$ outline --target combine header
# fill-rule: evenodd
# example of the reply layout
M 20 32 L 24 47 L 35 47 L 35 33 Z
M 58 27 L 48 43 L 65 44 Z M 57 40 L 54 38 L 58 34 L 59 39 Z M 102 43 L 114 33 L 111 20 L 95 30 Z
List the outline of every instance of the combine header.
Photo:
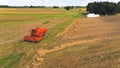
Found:
M 42 39 L 45 34 L 47 30 L 47 29 L 43 27 L 41 28 L 36 28 L 31 30 L 31 36 L 24 36 L 24 39 L 25 41 L 38 42 L 41 40 L 42 40 Z

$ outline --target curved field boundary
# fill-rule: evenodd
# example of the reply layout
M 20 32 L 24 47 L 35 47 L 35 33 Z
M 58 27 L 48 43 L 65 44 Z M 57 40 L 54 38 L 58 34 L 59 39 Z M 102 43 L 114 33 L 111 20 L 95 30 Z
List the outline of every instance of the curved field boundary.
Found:
M 34 56 L 32 66 L 32 68 L 41 68 L 41 64 L 44 60 L 44 58 L 46 55 L 46 54 L 50 53 L 64 49 L 67 47 L 69 47 L 74 46 L 79 44 L 90 43 L 100 41 L 104 39 L 107 40 L 114 38 L 119 38 L 120 36 L 120 35 L 118 36 L 108 37 L 102 38 L 98 38 L 90 40 L 76 41 L 71 43 L 67 43 L 53 48 L 53 49 L 48 50 L 44 50 L 43 48 L 43 50 L 39 50 L 38 49 L 37 54 L 38 55 Z M 29 68 L 29 66 L 25 66 L 28 68 Z
M 79 22 L 81 18 L 79 18 L 77 19 L 70 24 L 65 30 L 65 31 L 57 35 L 57 37 L 61 36 L 62 35 L 68 31 L 75 23 Z
M 62 44 L 64 45 L 57 46 L 52 49 L 48 50 L 43 50 L 45 49 L 41 50 L 38 50 L 39 55 L 40 54 L 44 53 L 45 54 L 50 53 L 56 51 L 58 51 L 67 47 L 74 46 L 78 44 L 90 43 L 93 42 L 100 41 L 104 39 L 104 40 L 108 40 L 114 38 L 119 38 L 120 36 L 119 34 L 119 36 L 107 37 L 103 38 L 99 38 L 88 40 L 78 41 L 70 43 Z

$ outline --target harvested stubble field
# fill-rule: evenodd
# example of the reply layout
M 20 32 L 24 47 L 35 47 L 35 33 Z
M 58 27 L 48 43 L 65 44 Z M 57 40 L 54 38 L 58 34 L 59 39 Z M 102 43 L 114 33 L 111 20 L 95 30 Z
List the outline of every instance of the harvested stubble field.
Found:
M 11 8 L 13 9 L 7 8 L 1 8 L 0 11 L 0 37 L 1 35 L 0 42 L 0 68 L 119 68 L 120 66 L 120 22 L 119 17 L 120 19 L 120 14 L 115 15 L 113 16 L 109 16 L 97 18 L 84 18 L 85 11 L 77 9 L 66 11 L 65 10 L 61 8 L 57 9 L 47 8 L 42 9 L 34 8 L 26 8 L 28 9 L 20 8 Z M 38 43 L 34 43 L 26 42 L 22 39 L 24 35 L 29 35 L 31 29 L 35 27 L 45 27 L 48 29 L 47 33 L 42 41 Z
M 60 37 L 62 44 L 63 42 L 65 43 L 57 47 L 52 49 L 52 53 L 50 49 L 49 51 L 45 50 L 48 52 L 45 52 L 46 55 L 42 64 L 43 66 L 43 68 L 50 68 L 48 67 L 55 68 L 90 68 L 119 68 L 120 66 L 120 22 L 119 17 L 120 19 L 120 14 L 113 16 L 102 17 L 98 18 L 85 18 L 79 19 L 71 24 L 73 25 L 65 29 L 67 30 L 63 32 L 59 34 L 58 33 L 58 37 Z

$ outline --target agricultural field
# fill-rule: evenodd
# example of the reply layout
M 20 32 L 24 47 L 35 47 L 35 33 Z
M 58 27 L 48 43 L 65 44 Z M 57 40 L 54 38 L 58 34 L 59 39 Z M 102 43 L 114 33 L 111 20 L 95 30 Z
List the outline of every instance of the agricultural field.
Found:
M 49 8 L 0 8 L 0 60 L 0 68 L 119 68 L 120 66 L 120 22 L 119 17 L 120 19 L 120 14 L 119 14 L 112 16 L 105 16 L 98 18 L 85 18 L 86 13 L 85 9 L 75 9 L 68 11 L 67 11 L 62 8 L 57 9 Z M 45 27 L 47 28 L 47 32 L 43 39 L 43 40 L 38 43 L 35 43 L 23 41 L 23 37 L 26 35 L 30 35 L 30 33 L 31 29 L 36 27 Z

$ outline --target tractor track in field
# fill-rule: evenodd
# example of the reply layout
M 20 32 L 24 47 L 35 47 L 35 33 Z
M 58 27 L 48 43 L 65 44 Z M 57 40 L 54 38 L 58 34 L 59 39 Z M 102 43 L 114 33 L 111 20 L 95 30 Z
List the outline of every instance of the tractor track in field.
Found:
M 17 39 L 5 41 L 6 42 L 0 42 L 0 45 L 5 44 L 11 42 L 15 42 L 19 40 L 21 40 L 17 38 Z
M 44 58 L 46 55 L 46 54 L 58 51 L 64 49 L 68 47 L 75 46 L 79 44 L 91 43 L 100 41 L 105 40 L 109 40 L 113 38 L 120 38 L 120 35 L 117 36 L 109 37 L 104 38 L 106 37 L 102 38 L 98 38 L 89 40 L 77 41 L 69 43 L 63 44 L 59 46 L 54 47 L 53 49 L 47 50 L 43 49 L 41 50 L 37 50 L 37 54 L 33 57 L 33 61 L 31 65 L 29 67 L 27 64 L 26 68 L 41 68 L 41 65 L 44 60 Z
M 52 20 L 50 20 L 48 24 L 41 24 L 46 21 L 44 20 L 43 20 L 39 23 L 26 24 L 22 25 L 26 27 L 27 26 L 28 26 L 27 29 L 32 29 L 33 27 L 45 27 L 50 28 L 55 25 L 59 23 L 63 22 L 69 19 L 70 18 L 66 18 L 60 21 L 56 19 Z M 1 40 L 0 41 L 0 45 L 12 42 L 15 42 L 20 40 L 23 39 L 22 37 L 27 34 L 25 33 L 31 30 L 23 30 L 25 31 L 21 33 L 17 33 L 14 35 L 17 36 L 19 34 L 20 36 L 20 38 L 17 38 L 5 41 Z M 39 25 L 40 25 L 41 26 L 39 26 Z

